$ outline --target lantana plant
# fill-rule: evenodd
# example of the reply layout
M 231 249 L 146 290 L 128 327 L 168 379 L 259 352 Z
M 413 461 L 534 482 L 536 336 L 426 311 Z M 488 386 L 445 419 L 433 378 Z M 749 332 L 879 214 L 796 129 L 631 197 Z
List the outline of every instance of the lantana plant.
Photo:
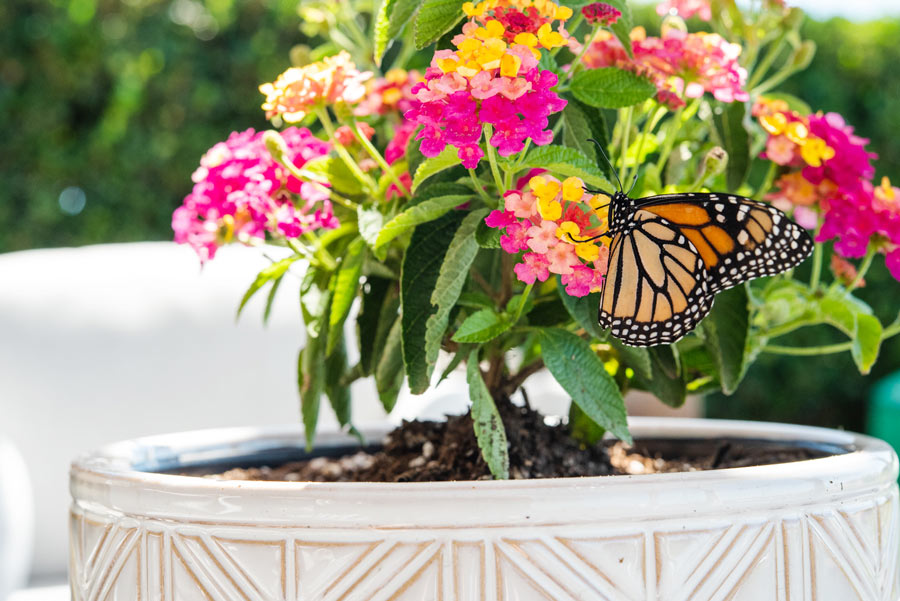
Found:
M 499 408 L 534 373 L 546 367 L 571 397 L 570 426 L 589 442 L 606 431 L 628 441 L 623 394 L 630 389 L 647 389 L 669 405 L 679 406 L 689 392 L 735 391 L 750 362 L 760 353 L 803 355 L 849 352 L 863 374 L 874 365 L 882 341 L 900 333 L 900 319 L 884 326 L 855 294 L 872 262 L 882 255 L 892 275 L 900 281 L 900 191 L 887 178 L 874 183 L 873 154 L 839 114 L 814 112 L 802 100 L 773 91 L 782 81 L 808 65 L 816 48 L 799 36 L 802 14 L 778 0 L 761 0 L 747 13 L 730 0 L 667 0 L 659 4 L 658 37 L 635 25 L 626 0 L 598 3 L 540 0 L 383 0 L 371 14 L 366 3 L 302 3 L 303 31 L 321 42 L 275 80 L 260 86 L 269 132 L 237 131 L 208 151 L 194 175 L 194 189 L 172 216 L 176 240 L 191 245 L 206 262 L 226 243 L 287 245 L 293 253 L 262 270 L 239 305 L 268 285 L 268 308 L 290 266 L 303 265 L 300 303 L 307 337 L 298 362 L 301 405 L 308 443 L 312 444 L 323 395 L 343 426 L 352 430 L 349 383 L 372 376 L 385 411 L 392 410 L 404 380 L 413 393 L 422 393 L 465 363 L 475 434 L 494 477 L 508 477 L 507 445 Z M 802 281 L 793 272 L 754 281 L 718 295 L 711 313 L 693 333 L 675 344 L 643 348 L 626 347 L 597 324 L 597 310 L 609 255 L 607 195 L 586 190 L 615 190 L 617 182 L 634 183 L 631 197 L 703 191 L 726 192 L 772 202 L 816 236 L 810 276 Z M 795 330 L 825 324 L 835 327 L 835 343 L 822 347 L 788 346 L 781 338 Z M 348 365 L 347 344 L 358 344 L 359 363 Z M 442 352 L 452 357 L 442 375 L 434 372 Z M 356 336 L 345 337 L 349 315 L 356 314 Z M 826 247 L 833 247 L 830 277 L 823 268 Z M 691 17 L 707 31 L 689 31 L 685 20 Z

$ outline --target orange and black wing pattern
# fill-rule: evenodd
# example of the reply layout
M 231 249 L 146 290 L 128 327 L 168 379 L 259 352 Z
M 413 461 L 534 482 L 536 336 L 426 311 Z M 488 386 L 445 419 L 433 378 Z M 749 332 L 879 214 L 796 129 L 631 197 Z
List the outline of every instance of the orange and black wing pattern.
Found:
M 813 244 L 808 234 L 779 210 L 769 205 L 734 195 L 697 193 L 656 196 L 637 200 L 627 226 L 613 236 L 606 279 L 603 287 L 599 312 L 599 323 L 628 345 L 647 346 L 675 342 L 689 332 L 709 313 L 716 293 L 754 278 L 783 272 L 800 263 L 812 252 Z

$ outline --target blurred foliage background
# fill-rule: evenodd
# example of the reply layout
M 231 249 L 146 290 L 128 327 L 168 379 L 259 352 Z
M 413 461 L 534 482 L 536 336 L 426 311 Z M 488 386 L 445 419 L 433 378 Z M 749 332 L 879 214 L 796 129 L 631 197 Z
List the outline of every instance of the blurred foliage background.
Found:
M 0 182 L 0 252 L 107 242 L 171 239 L 170 214 L 191 187 L 190 176 L 204 151 L 233 130 L 265 127 L 257 84 L 273 79 L 286 66 L 291 48 L 304 42 L 293 0 L 6 0 L 0 4 Z M 841 112 L 879 154 L 878 173 L 900 182 L 900 68 L 900 20 L 855 23 L 834 19 L 824 22 L 806 21 L 803 34 L 818 43 L 818 52 L 810 68 L 781 86 L 818 110 Z M 900 344 L 895 338 L 886 344 L 872 378 L 859 377 L 848 354 L 807 359 L 761 356 L 735 396 L 711 395 L 707 403 L 710 416 L 786 421 L 863 430 L 865 398 L 876 378 L 900 367 Z M 886 323 L 896 316 L 900 288 L 877 260 L 861 295 Z M 831 341 L 830 331 L 804 333 L 823 343 Z M 650 6 L 639 11 L 637 23 L 655 19 Z

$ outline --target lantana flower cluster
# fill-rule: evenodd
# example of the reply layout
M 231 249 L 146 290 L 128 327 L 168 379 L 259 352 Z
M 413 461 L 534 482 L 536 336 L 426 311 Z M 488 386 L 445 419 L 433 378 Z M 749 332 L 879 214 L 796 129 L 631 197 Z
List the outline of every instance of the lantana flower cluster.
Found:
M 298 123 L 308 114 L 323 106 L 340 103 L 354 105 L 364 98 L 367 91 L 364 83 L 372 77 L 372 72 L 360 72 L 346 51 L 302 67 L 293 67 L 280 74 L 275 82 L 262 84 L 259 89 L 267 97 L 262 106 L 269 120 L 278 115 L 287 123 Z
M 385 76 L 368 82 L 368 91 L 365 97 L 354 110 L 356 116 L 388 115 L 394 112 L 398 118 L 394 126 L 394 132 L 384 151 L 384 156 L 388 164 L 392 164 L 405 155 L 407 146 L 417 127 L 417 123 L 403 118 L 403 114 L 412 109 L 418 104 L 412 91 L 414 86 L 423 79 L 420 73 L 414 70 L 408 71 L 397 68 L 388 71 Z
M 634 71 L 648 76 L 657 85 L 659 101 L 675 108 L 682 103 L 681 98 L 697 98 L 709 91 L 717 100 L 728 103 L 749 100 L 749 95 L 745 88 L 747 80 L 747 72 L 738 62 L 742 46 L 727 41 L 717 34 L 704 32 L 689 33 L 674 27 L 664 27 L 661 37 L 647 36 L 644 28 L 636 27 L 630 34 L 634 58 L 629 57 L 617 38 L 607 31 L 601 30 L 590 45 L 583 59 L 586 66 L 592 68 L 613 66 Z
M 528 138 L 537 146 L 552 143 L 553 133 L 548 128 L 548 115 L 562 110 L 567 103 L 551 90 L 559 80 L 552 71 L 539 69 L 540 50 L 565 46 L 569 37 L 551 27 L 555 21 L 563 22 L 572 15 L 572 10 L 545 0 L 487 0 L 477 5 L 465 3 L 463 9 L 471 19 L 451 41 L 457 50 L 438 50 L 425 74 L 425 80 L 412 88 L 419 104 L 405 113 L 406 118 L 422 127 L 415 139 L 421 140 L 420 150 L 425 157 L 436 157 L 450 144 L 455 149 L 465 168 L 475 168 L 484 154 L 480 142 L 485 124 L 493 126 L 493 133 L 488 141 L 504 157 L 523 151 Z
M 605 238 L 590 240 L 606 230 L 608 196 L 585 194 L 583 181 L 575 176 L 561 181 L 545 173 L 523 179 L 528 183 L 519 189 L 506 191 L 503 208 L 492 212 L 486 219 L 487 226 L 503 230 L 500 241 L 503 250 L 511 254 L 523 253 L 514 268 L 517 278 L 527 284 L 547 280 L 551 273 L 559 275 L 567 293 L 572 296 L 580 297 L 599 290 L 606 274 L 609 251 Z
M 886 255 L 886 262 L 893 276 L 900 281 L 900 189 L 892 186 L 886 177 L 877 187 L 871 182 L 874 172 L 872 161 L 877 155 L 866 150 L 868 140 L 855 135 L 853 129 L 836 113 L 818 113 L 805 116 L 790 110 L 782 100 L 758 102 L 754 108 L 754 114 L 769 135 L 763 157 L 788 169 L 775 183 L 777 189 L 766 198 L 782 208 L 793 211 L 796 220 L 809 229 L 814 229 L 823 215 L 817 241 L 835 240 L 834 250 L 844 258 L 858 258 L 864 256 L 872 244 L 877 244 Z
M 272 158 L 263 139 L 263 132 L 248 131 L 232 133 L 227 140 L 216 144 L 201 159 L 200 167 L 193 173 L 194 188 L 174 212 L 172 222 L 176 242 L 190 244 L 203 262 L 213 258 L 219 246 L 234 241 L 250 244 L 265 242 L 267 232 L 274 237 L 292 239 L 317 228 L 335 228 L 339 224 L 333 213 L 327 188 L 319 184 L 299 181 Z M 326 155 L 331 145 L 318 139 L 309 130 L 292 127 L 280 132 L 288 152 L 286 158 L 299 168 L 312 159 Z

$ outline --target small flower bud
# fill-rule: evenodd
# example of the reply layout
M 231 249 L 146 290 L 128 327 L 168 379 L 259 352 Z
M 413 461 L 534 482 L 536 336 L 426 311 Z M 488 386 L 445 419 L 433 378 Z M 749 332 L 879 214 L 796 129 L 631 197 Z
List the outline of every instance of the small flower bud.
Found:
M 715 146 L 704 157 L 701 169 L 701 180 L 704 181 L 709 178 L 715 177 L 723 172 L 727 166 L 729 157 L 727 152 L 719 146 Z
M 797 70 L 802 70 L 808 67 L 815 55 L 816 51 L 816 43 L 810 40 L 806 40 L 795 50 L 790 60 L 792 67 Z
M 805 17 L 803 10 L 795 7 L 790 7 L 786 12 L 782 22 L 783 27 L 788 30 L 795 30 L 799 28 Z
M 289 154 L 289 150 L 285 141 L 280 134 L 280 133 L 274 130 L 267 130 L 263 135 L 263 140 L 268 151 L 275 161 L 283 164 L 286 160 L 285 157 Z
M 668 14 L 663 20 L 661 27 L 661 32 L 664 38 L 668 31 L 675 30 L 686 33 L 688 30 L 686 23 L 681 17 L 675 14 Z
M 621 15 L 621 11 L 606 3 L 595 2 L 582 7 L 582 13 L 589 24 L 608 26 L 615 24 Z

